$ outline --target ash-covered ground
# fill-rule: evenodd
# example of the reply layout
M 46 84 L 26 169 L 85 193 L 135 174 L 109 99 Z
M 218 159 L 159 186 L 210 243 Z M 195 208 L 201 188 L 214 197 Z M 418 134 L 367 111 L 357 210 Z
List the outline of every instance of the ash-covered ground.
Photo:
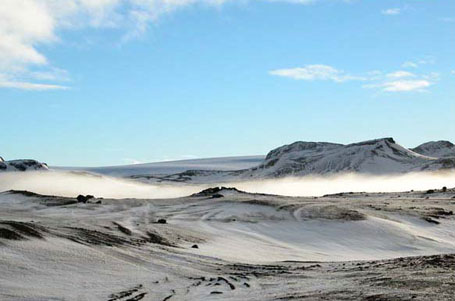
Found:
M 319 197 L 290 197 L 245 193 L 234 189 L 214 188 L 184 198 L 148 200 L 142 199 L 104 199 L 81 196 L 77 199 L 42 195 L 21 191 L 9 191 L 0 194 L 0 300 L 454 300 L 455 293 L 455 190 L 451 189 L 396 193 L 344 193 Z

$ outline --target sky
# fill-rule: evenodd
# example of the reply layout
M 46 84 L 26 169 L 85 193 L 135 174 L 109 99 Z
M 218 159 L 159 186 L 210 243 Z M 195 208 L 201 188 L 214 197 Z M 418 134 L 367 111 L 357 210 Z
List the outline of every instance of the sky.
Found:
M 197 158 L 265 154 L 273 148 L 296 141 L 323 141 L 348 143 L 384 137 L 394 137 L 397 142 L 409 148 L 433 139 L 455 141 L 455 0 L 120 0 L 1 0 L 0 9 L 0 154 L 4 159 L 32 158 L 56 166 L 96 166 Z

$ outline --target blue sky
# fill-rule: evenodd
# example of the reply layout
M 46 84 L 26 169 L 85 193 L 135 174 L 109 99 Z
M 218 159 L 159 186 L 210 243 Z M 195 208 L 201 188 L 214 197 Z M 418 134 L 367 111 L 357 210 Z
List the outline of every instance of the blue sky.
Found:
M 410 147 L 431 140 L 455 140 L 455 0 L 371 0 L 257 1 L 183 0 L 66 0 L 65 5 L 51 0 L 3 0 L 0 10 L 0 64 L 0 104 L 2 108 L 0 123 L 0 155 L 6 159 L 33 158 L 55 165 L 91 166 L 205 157 L 264 154 L 275 147 L 298 140 L 348 143 L 375 138 L 392 136 L 402 145 Z

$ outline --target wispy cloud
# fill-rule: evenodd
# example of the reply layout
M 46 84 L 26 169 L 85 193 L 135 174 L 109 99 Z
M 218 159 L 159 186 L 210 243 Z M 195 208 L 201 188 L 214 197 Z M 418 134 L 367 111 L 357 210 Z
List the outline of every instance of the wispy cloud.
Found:
M 406 71 L 401 70 L 393 72 L 386 74 L 384 79 L 380 80 L 380 83 L 376 83 L 368 85 L 363 86 L 366 88 L 377 88 L 381 89 L 386 92 L 427 92 L 429 87 L 433 85 L 440 79 L 440 74 L 436 72 L 432 72 L 424 74 L 419 74 L 413 73 Z
M 44 84 L 27 82 L 13 81 L 4 81 L 0 80 L 0 88 L 10 88 L 35 91 L 57 90 L 65 90 L 69 88 L 65 86 L 56 85 L 52 84 Z
M 389 72 L 386 76 L 389 78 L 404 78 L 413 77 L 417 76 L 413 73 L 406 71 L 405 71 L 399 70 L 401 71 L 397 71 L 390 73 Z
M 383 10 L 380 12 L 385 15 L 399 15 L 401 13 L 401 9 L 399 8 L 391 8 Z
M 417 68 L 418 66 L 418 64 L 414 62 L 410 61 L 407 61 L 403 63 L 402 66 L 404 68 Z
M 30 89 L 30 87 L 50 87 L 61 87 L 52 83 L 45 83 L 55 81 L 55 70 L 62 70 L 55 68 L 43 52 L 38 49 L 36 45 L 45 45 L 59 41 L 58 33 L 64 30 L 79 30 L 85 28 L 110 28 L 123 31 L 125 41 L 145 33 L 150 23 L 155 21 L 163 15 L 191 5 L 219 6 L 227 2 L 234 2 L 234 0 L 67 0 L 63 1 L 49 0 L 1 0 L 0 11 L 0 76 L 12 79 L 4 82 L 0 87 L 14 87 L 18 89 Z M 310 4 L 312 0 L 261 0 L 265 2 L 285 2 L 297 4 Z M 57 79 L 69 76 L 60 72 Z M 35 71 L 37 67 L 41 71 Z
M 56 71 L 57 73 L 51 72 L 38 72 L 35 74 L 27 70 L 18 70 L 10 74 L 0 73 L 0 88 L 20 89 L 24 90 L 37 91 L 60 90 L 66 90 L 70 87 L 52 83 L 41 83 L 33 82 L 34 79 L 41 79 L 45 80 L 50 79 L 55 79 L 58 73 L 62 72 L 63 75 L 67 73 L 62 70 Z M 56 81 L 63 81 L 63 76 L 62 74 L 62 79 L 56 79 Z M 69 80 L 66 77 L 65 80 Z
M 424 92 L 426 88 L 430 87 L 432 84 L 430 81 L 421 79 L 423 80 L 401 80 L 387 81 L 383 83 L 367 85 L 363 86 L 366 88 L 380 88 L 384 91 L 389 92 L 408 92 L 412 91 L 417 92 Z
M 328 80 L 336 82 L 343 82 L 353 80 L 364 80 L 364 78 L 348 74 L 331 66 L 318 64 L 316 65 L 309 65 L 302 67 L 293 68 L 287 69 L 281 69 L 273 70 L 269 72 L 272 75 L 291 78 L 297 80 Z
M 44 81 L 51 81 L 66 82 L 70 81 L 70 77 L 67 71 L 59 68 L 55 68 L 51 67 L 49 68 L 44 69 L 46 70 L 37 70 L 28 72 L 28 76 L 34 79 Z
M 416 60 L 411 61 L 407 61 L 402 64 L 402 67 L 405 68 L 417 68 L 422 65 L 431 65 L 435 63 L 435 58 L 432 56 L 426 56 L 426 57 Z
M 434 72 L 421 75 L 402 70 L 395 71 L 386 73 L 378 70 L 370 71 L 360 75 L 354 75 L 327 65 L 307 65 L 302 67 L 283 69 L 277 69 L 269 72 L 270 75 L 290 78 L 295 80 L 312 81 L 330 81 L 338 83 L 352 81 L 371 82 L 362 86 L 365 88 L 375 88 L 385 92 L 423 92 L 435 82 L 439 79 L 439 74 Z

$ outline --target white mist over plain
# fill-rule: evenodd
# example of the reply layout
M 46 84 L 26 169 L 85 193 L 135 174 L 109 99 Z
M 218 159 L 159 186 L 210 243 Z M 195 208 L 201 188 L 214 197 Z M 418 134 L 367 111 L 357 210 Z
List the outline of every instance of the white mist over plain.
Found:
M 154 185 L 144 184 L 136 181 L 119 178 L 110 177 L 85 173 L 69 172 L 55 172 L 27 172 L 25 173 L 15 172 L 0 174 L 0 191 L 15 190 L 25 190 L 41 194 L 71 197 L 74 197 L 80 194 L 90 194 L 97 197 L 114 198 L 170 198 L 186 196 L 198 190 L 198 188 L 187 186 Z
M 149 184 L 131 180 L 77 172 L 28 172 L 24 173 L 16 172 L 0 174 L 0 191 L 15 190 L 25 190 L 41 194 L 74 197 L 80 194 L 91 194 L 98 197 L 113 198 L 171 198 L 187 196 L 209 187 L 220 186 L 233 187 L 248 192 L 274 194 L 288 196 L 316 196 L 344 192 L 395 192 L 415 190 L 424 190 L 444 187 L 455 187 L 455 172 L 415 173 L 381 176 L 353 174 L 346 174 L 327 176 L 309 176 L 297 178 L 274 179 L 227 183 L 199 184 Z
M 417 190 L 439 189 L 443 187 L 455 187 L 455 172 L 421 172 L 396 175 L 386 175 L 380 176 L 376 175 L 348 174 L 344 174 L 328 176 L 308 176 L 297 178 L 289 178 L 273 180 L 264 180 L 249 182 L 236 183 L 232 185 L 241 190 L 254 193 L 263 193 L 290 196 L 322 196 L 327 194 L 331 194 L 345 192 L 400 192 L 413 190 Z

